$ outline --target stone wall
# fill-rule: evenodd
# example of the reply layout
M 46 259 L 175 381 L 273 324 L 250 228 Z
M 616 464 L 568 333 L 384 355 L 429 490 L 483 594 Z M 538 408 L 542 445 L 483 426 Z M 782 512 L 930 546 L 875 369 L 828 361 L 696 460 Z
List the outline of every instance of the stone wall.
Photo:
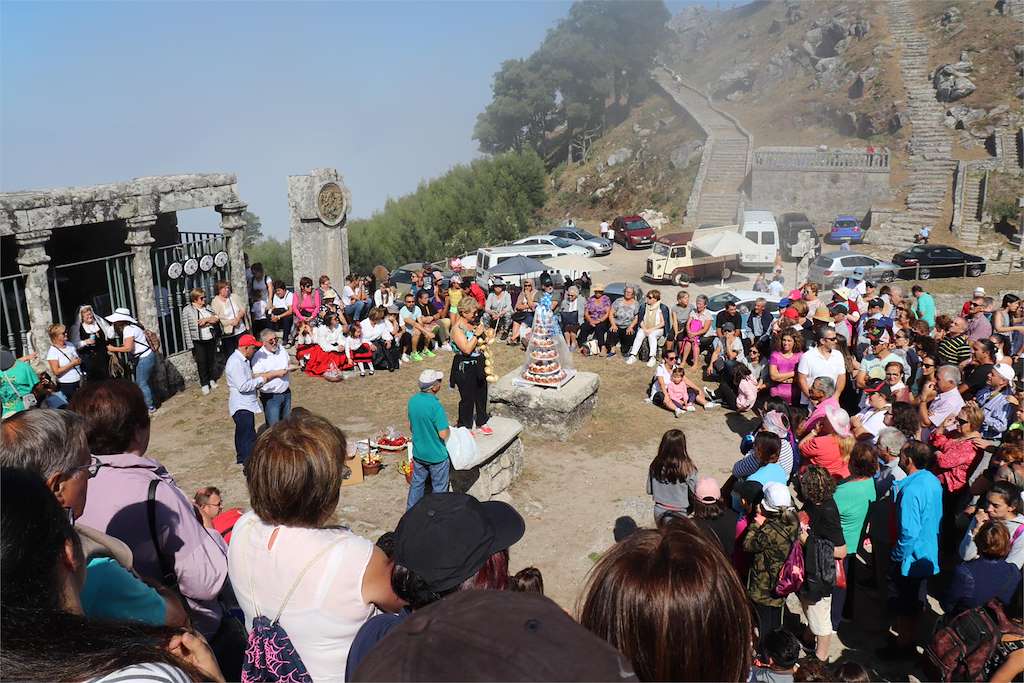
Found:
M 889 159 L 886 151 L 869 154 L 864 150 L 831 150 L 822 152 L 812 148 L 776 148 L 760 148 L 755 151 L 752 173 L 750 209 L 771 211 L 776 214 L 793 211 L 806 213 L 811 220 L 818 225 L 828 224 L 837 214 L 851 214 L 862 218 L 874 204 L 882 204 L 891 199 Z
M 333 169 L 314 169 L 308 175 L 288 176 L 288 195 L 293 275 L 296 285 L 302 276 L 311 277 L 315 285 L 321 275 L 329 275 L 335 288 L 339 289 L 343 286 L 345 276 L 350 272 L 348 250 L 347 215 L 351 208 L 351 194 L 337 170 Z

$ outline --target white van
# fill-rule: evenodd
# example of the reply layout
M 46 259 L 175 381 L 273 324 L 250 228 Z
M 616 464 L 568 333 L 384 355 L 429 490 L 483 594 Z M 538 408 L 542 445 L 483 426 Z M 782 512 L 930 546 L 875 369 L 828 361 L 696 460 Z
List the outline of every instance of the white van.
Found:
M 542 261 L 554 257 L 567 255 L 576 251 L 549 245 L 527 245 L 513 245 L 498 247 L 490 247 L 480 248 L 477 252 L 475 266 L 478 275 L 486 274 L 502 262 L 517 256 L 523 256 Z
M 743 212 L 743 221 L 739 229 L 740 234 L 752 243 L 741 253 L 741 265 L 748 268 L 771 268 L 775 262 L 779 247 L 779 234 L 777 225 L 773 214 L 768 211 L 752 210 Z

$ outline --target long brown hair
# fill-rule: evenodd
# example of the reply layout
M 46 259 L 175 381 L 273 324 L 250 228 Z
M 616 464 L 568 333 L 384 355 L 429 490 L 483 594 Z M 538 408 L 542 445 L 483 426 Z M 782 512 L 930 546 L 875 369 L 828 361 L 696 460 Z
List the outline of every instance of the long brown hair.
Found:
M 661 440 L 657 454 L 650 466 L 650 475 L 658 481 L 672 484 L 684 481 L 698 470 L 688 454 L 685 434 L 681 430 L 672 429 L 665 432 Z
M 717 542 L 709 540 L 690 519 L 668 516 L 654 529 L 639 530 L 611 548 L 592 569 L 584 594 L 579 622 L 629 658 L 640 681 L 745 681 L 751 664 L 751 617 L 743 587 Z M 715 647 L 707 646 L 713 638 Z

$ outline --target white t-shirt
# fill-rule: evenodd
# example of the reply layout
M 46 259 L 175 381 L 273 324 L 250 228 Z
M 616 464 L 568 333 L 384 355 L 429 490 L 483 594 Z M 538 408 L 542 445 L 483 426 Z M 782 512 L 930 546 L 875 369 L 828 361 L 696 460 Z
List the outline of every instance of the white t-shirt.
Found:
M 267 307 L 266 301 L 261 299 L 254 301 L 251 305 L 251 315 L 254 320 L 262 320 L 266 319 Z
M 865 408 L 857 415 L 861 418 L 861 423 L 864 429 L 872 434 L 872 442 L 876 441 L 879 433 L 886 426 L 884 421 L 888 411 L 884 409 L 879 411 L 876 411 L 870 408 Z
M 153 683 L 191 683 L 192 679 L 180 669 L 172 665 L 160 662 L 151 662 L 126 666 L 101 677 L 91 679 L 88 683 L 108 683 L 132 681 L 145 681 Z
M 805 375 L 809 387 L 817 377 L 829 377 L 834 382 L 846 371 L 844 356 L 837 350 L 833 349 L 827 358 L 823 357 L 819 349 L 815 348 L 803 354 L 797 368 L 797 373 Z M 807 403 L 806 396 L 801 402 Z
M 290 359 L 287 351 L 279 345 L 276 353 L 270 353 L 266 346 L 259 349 L 254 355 L 251 361 L 252 370 L 255 374 L 284 369 L 288 367 Z M 273 379 L 268 381 L 260 387 L 260 394 L 276 394 L 283 393 L 289 389 L 289 378 L 287 374 L 283 377 Z
M 664 379 L 665 385 L 671 382 L 671 370 L 667 369 L 663 363 L 657 366 L 654 377 L 654 381 L 651 386 L 650 393 L 650 397 L 653 398 L 656 392 L 661 391 L 659 379 Z
M 342 305 L 347 306 L 353 303 L 353 300 L 355 296 L 355 293 L 352 287 L 348 285 L 345 285 L 342 291 L 341 298 Z
M 360 323 L 362 334 L 362 339 L 370 342 L 378 340 L 389 341 L 393 339 L 391 331 L 391 326 L 386 319 L 382 320 L 375 324 L 372 323 L 369 318 L 364 318 Z
M 774 280 L 768 285 L 768 293 L 772 296 L 781 298 L 784 290 L 784 286 L 782 282 Z
M 286 290 L 284 297 L 279 297 L 275 294 L 272 300 L 272 309 L 291 309 L 293 302 L 293 294 Z
M 63 366 L 70 363 L 79 357 L 73 345 L 66 343 L 61 348 L 51 345 L 46 356 L 47 361 L 53 360 L 57 362 L 58 366 Z M 59 383 L 66 383 L 70 384 L 76 382 L 81 381 L 82 376 L 77 366 L 70 369 L 60 376 L 56 378 Z
M 135 340 L 133 355 L 137 358 L 145 357 L 154 352 L 150 348 L 143 329 L 134 324 L 128 324 L 123 331 L 123 336 L 126 341 L 130 337 Z
M 239 519 L 234 528 L 228 554 L 230 580 L 249 629 L 256 614 L 262 614 L 273 620 L 280 609 L 286 595 L 303 569 L 326 548 L 330 548 L 310 568 L 296 587 L 280 618 L 280 622 L 314 681 L 340 682 L 345 680 L 347 658 L 351 644 L 360 627 L 376 612 L 376 608 L 362 600 L 362 581 L 374 548 L 370 541 L 340 527 L 316 529 L 267 525 L 251 510 Z M 279 530 L 273 546 L 268 549 L 268 542 L 275 529 Z

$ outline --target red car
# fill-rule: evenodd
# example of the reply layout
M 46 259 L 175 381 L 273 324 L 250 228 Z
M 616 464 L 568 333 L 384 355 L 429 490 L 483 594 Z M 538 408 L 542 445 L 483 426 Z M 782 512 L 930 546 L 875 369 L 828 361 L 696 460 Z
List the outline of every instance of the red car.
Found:
M 643 247 L 649 247 L 653 244 L 655 234 L 653 228 L 639 215 L 616 217 L 611 226 L 614 233 L 614 241 L 620 243 L 627 249 L 633 249 Z

